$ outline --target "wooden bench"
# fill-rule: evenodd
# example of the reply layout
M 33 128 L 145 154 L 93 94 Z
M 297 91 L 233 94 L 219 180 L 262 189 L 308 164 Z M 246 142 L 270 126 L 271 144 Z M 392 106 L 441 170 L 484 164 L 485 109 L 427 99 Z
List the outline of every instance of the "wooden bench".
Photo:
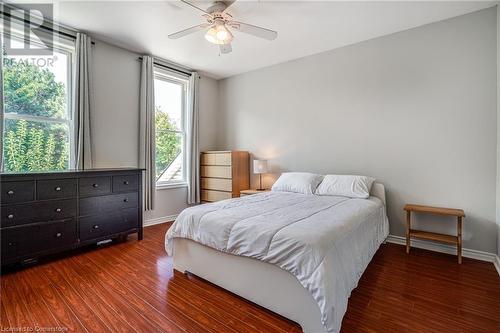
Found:
M 407 204 L 403 209 L 407 212 L 406 235 L 406 252 L 409 253 L 411 244 L 410 245 L 411 238 L 427 240 L 458 246 L 457 247 L 458 264 L 462 264 L 462 220 L 465 216 L 464 211 L 461 209 L 444 208 L 411 204 Z M 417 230 L 411 228 L 411 212 L 415 212 L 422 213 L 445 216 L 455 216 L 457 219 L 457 236 Z

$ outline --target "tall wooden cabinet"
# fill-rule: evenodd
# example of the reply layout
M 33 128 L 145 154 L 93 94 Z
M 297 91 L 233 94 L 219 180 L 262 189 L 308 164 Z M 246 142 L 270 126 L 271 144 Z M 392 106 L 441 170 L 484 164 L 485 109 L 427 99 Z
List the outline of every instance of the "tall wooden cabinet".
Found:
M 200 182 L 201 190 L 201 200 L 205 202 L 213 202 L 240 196 L 240 191 L 249 188 L 249 153 L 246 151 L 207 151 L 201 153 L 201 163 L 200 170 L 201 178 Z

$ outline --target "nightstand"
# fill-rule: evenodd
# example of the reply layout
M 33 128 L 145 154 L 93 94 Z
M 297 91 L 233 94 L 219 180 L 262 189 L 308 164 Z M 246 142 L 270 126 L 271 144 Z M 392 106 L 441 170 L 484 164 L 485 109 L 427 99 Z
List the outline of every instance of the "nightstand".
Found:
M 458 264 L 462 264 L 462 221 L 465 216 L 464 211 L 460 209 L 445 208 L 408 204 L 403 208 L 407 213 L 406 244 L 406 252 L 409 253 L 411 245 L 410 242 L 412 238 L 427 240 L 453 245 L 457 247 Z M 415 212 L 428 214 L 446 216 L 452 216 L 457 218 L 457 235 L 450 235 L 424 231 L 416 230 L 411 228 L 411 212 Z
M 270 191 L 269 189 L 261 190 L 253 189 L 250 189 L 246 190 L 241 190 L 240 193 L 240 197 L 256 194 L 265 192 Z

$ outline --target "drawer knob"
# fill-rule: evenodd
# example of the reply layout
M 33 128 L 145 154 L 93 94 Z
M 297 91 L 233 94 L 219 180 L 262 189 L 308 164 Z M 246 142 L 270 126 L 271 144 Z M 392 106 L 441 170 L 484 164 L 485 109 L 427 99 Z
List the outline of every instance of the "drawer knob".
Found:
M 124 181 L 123 184 L 125 185 L 129 185 L 129 181 Z
M 99 226 L 98 225 L 94 225 L 93 228 L 94 229 L 99 229 Z
M 61 191 L 61 186 L 60 188 L 59 186 L 55 188 L 55 191 Z
M 8 246 L 13 246 L 17 244 L 14 242 L 10 242 L 9 241 Z
M 62 211 L 62 209 L 60 208 L 56 208 L 55 211 L 56 212 L 58 213 Z
M 10 190 L 6 193 L 9 195 L 14 195 L 14 191 L 12 190 Z
M 98 184 L 94 184 L 92 185 L 94 188 L 98 188 L 100 186 Z
M 14 215 L 13 214 L 9 214 L 7 217 L 9 218 L 7 219 L 13 219 L 14 217 Z
M 130 199 L 127 198 L 123 199 L 123 202 L 128 202 L 129 200 Z
M 62 233 L 58 232 L 58 234 L 57 232 L 55 236 L 58 238 L 60 238 L 62 235 Z

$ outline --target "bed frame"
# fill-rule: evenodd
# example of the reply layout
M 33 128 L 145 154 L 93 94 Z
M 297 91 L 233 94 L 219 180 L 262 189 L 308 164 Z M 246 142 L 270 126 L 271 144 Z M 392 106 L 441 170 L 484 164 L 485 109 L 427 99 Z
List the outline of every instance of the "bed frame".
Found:
M 174 255 L 173 259 L 174 269 L 184 273 L 189 272 L 276 313 L 298 323 L 302 328 L 304 333 L 326 333 L 321 321 L 321 315 L 318 305 L 309 292 L 299 282 L 295 276 L 277 266 L 251 258 L 234 255 L 218 251 L 188 239 L 176 238 L 174 242 Z M 385 189 L 382 184 L 376 183 L 372 186 L 371 196 L 380 198 L 385 206 Z

